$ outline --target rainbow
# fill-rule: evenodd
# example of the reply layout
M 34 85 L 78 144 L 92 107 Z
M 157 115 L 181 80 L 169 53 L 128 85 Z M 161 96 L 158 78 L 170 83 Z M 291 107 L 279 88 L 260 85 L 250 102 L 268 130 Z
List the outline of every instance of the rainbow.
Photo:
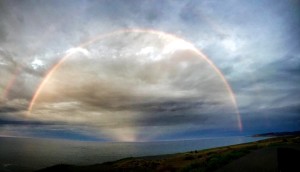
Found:
M 18 77 L 23 70 L 24 70 L 25 66 L 20 64 L 18 65 L 17 65 L 15 70 L 9 80 L 5 87 L 3 92 L 2 97 L 3 100 L 7 99 L 10 93 L 10 92 L 13 88 L 18 78 Z M 44 32 L 43 36 L 39 38 L 39 42 L 36 43 L 39 45 L 46 41 L 50 38 L 51 38 L 51 33 L 53 33 L 56 29 L 56 27 L 52 26 L 51 26 Z M 39 48 L 32 49 L 34 50 L 29 51 L 29 56 L 35 55 L 34 54 L 38 49 Z
M 14 85 L 17 79 L 17 77 L 20 73 L 22 69 L 22 67 L 20 66 L 16 68 L 14 72 L 12 77 L 10 79 L 8 83 L 4 89 L 2 97 L 3 100 L 5 100 L 8 96 L 10 92 L 10 91 Z
M 127 30 L 123 30 L 115 31 L 110 33 L 97 36 L 79 45 L 77 48 L 83 48 L 95 42 L 95 41 L 103 39 L 112 36 L 124 33 L 148 33 L 160 36 L 163 36 L 170 39 L 177 39 L 182 41 L 191 48 L 192 52 L 193 51 L 209 64 L 218 75 L 221 79 L 230 95 L 230 98 L 235 107 L 236 113 L 237 115 L 238 127 L 241 132 L 243 128 L 241 117 L 239 112 L 238 107 L 234 93 L 231 87 L 227 81 L 224 75 L 208 57 L 194 46 L 193 44 L 181 38 L 171 34 L 160 31 L 145 29 L 125 29 Z M 28 113 L 30 114 L 35 103 L 41 92 L 43 88 L 54 73 L 72 54 L 73 53 L 68 53 L 60 59 L 48 72 L 45 77 L 37 88 L 37 89 L 34 94 L 28 107 Z

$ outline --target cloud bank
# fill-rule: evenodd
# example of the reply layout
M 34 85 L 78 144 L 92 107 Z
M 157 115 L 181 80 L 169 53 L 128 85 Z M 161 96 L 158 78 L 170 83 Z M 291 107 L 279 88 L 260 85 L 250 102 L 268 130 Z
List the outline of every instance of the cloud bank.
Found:
M 23 2 L 11 1 L 0 1 L 0 135 L 58 137 L 60 132 L 64 137 L 81 138 L 94 137 L 101 139 L 122 140 L 180 138 L 195 138 L 211 134 L 241 134 L 236 128 L 236 118 L 232 103 L 220 79 L 207 63 L 182 45 L 148 34 L 126 34 L 96 42 L 82 49 L 78 49 L 78 45 L 103 34 L 118 30 L 144 28 L 166 32 L 186 39 L 204 52 L 224 74 L 235 93 L 244 126 L 244 134 L 269 131 L 300 130 L 299 107 L 299 77 L 300 57 L 298 0 L 290 0 L 283 2 L 268 0 L 253 2 L 229 0 L 225 2 L 209 1 L 107 1 L 81 1 L 57 1 L 45 2 L 27 1 Z M 37 100 L 31 115 L 26 116 L 29 104 L 39 85 L 51 68 L 64 56 L 71 52 L 73 57 L 69 59 L 53 74 Z

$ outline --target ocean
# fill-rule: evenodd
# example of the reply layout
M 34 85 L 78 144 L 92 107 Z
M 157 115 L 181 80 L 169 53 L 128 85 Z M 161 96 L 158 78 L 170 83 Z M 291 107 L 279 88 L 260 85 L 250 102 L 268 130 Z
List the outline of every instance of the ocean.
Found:
M 211 138 L 194 140 L 172 141 L 142 142 L 97 142 L 75 141 L 64 140 L 46 139 L 24 138 L 0 137 L 0 169 L 8 166 L 27 167 L 34 170 L 47 167 L 58 164 L 88 165 L 117 160 L 123 158 L 129 157 L 146 156 L 176 153 L 217 147 L 256 141 L 261 140 L 266 138 L 238 136 L 240 137 L 233 137 Z

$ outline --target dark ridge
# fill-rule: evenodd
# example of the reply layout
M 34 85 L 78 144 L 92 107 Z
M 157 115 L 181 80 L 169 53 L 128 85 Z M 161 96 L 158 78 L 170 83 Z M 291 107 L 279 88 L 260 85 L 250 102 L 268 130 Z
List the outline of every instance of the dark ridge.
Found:
M 300 131 L 293 131 L 291 132 L 272 132 L 268 133 L 256 134 L 251 137 L 269 137 L 284 136 L 289 136 L 300 135 Z

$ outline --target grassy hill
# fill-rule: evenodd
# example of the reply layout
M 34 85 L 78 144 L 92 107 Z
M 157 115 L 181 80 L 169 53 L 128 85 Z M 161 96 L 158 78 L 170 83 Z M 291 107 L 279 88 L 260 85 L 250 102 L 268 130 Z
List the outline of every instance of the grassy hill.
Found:
M 300 135 L 294 135 L 292 136 L 287 136 L 272 138 L 260 141 L 243 144 L 222 147 L 198 151 L 198 150 L 193 151 L 184 153 L 173 154 L 167 155 L 151 156 L 143 157 L 135 157 L 127 158 L 116 161 L 86 166 L 79 166 L 73 165 L 61 164 L 43 169 L 39 170 L 39 172 L 46 172 L 59 171 L 72 172 L 87 171 L 91 172 L 96 171 L 141 171 L 145 172 L 150 171 L 201 171 L 203 172 L 216 170 L 229 163 L 258 149 L 283 145 L 300 145 Z

